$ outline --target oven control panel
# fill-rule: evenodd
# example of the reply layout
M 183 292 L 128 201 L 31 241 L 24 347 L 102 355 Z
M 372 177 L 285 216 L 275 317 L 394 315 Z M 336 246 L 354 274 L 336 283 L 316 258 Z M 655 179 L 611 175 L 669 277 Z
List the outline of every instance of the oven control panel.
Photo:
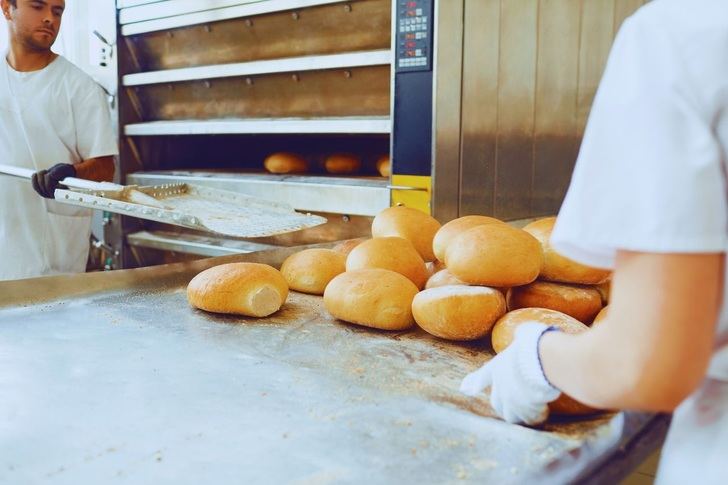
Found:
M 399 72 L 432 70 L 433 16 L 434 12 L 433 5 L 434 0 L 396 0 L 397 9 L 396 14 L 396 71 Z

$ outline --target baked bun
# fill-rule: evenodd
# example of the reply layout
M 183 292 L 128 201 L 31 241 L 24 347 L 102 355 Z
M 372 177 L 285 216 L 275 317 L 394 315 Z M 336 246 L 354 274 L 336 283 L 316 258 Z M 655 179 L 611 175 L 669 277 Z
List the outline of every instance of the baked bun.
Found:
M 508 292 L 508 309 L 513 310 L 532 307 L 556 310 L 571 316 L 583 323 L 590 324 L 602 307 L 601 297 L 598 291 L 592 287 L 571 285 L 541 281 L 536 281 L 528 285 L 511 288 Z
M 339 153 L 330 155 L 324 160 L 324 168 L 328 173 L 335 174 L 350 174 L 359 171 L 361 167 L 361 158 L 352 154 Z
M 540 243 L 528 233 L 505 224 L 491 223 L 474 227 L 462 232 L 447 245 L 445 260 L 448 270 L 455 276 L 468 284 L 495 287 L 508 287 L 525 285 L 535 280 L 541 268 L 543 257 Z
M 436 273 L 445 269 L 445 264 L 437 260 L 433 261 L 431 261 L 426 263 L 426 268 L 428 276 L 428 278 L 432 277 Z
M 608 306 L 604 306 L 601 311 L 597 314 L 592 323 L 592 328 L 596 326 L 604 320 L 607 316 L 608 310 Z
M 398 237 L 406 239 L 411 242 L 424 261 L 432 261 L 436 259 L 432 249 L 434 236 L 441 227 L 439 222 L 429 215 L 418 210 L 402 206 L 388 208 L 380 212 L 374 219 L 372 225 L 372 234 L 374 238 L 383 237 Z
M 383 269 L 360 269 L 343 273 L 334 278 L 326 288 L 323 297 L 326 310 L 336 318 L 352 323 L 385 330 L 401 330 L 409 328 L 415 324 L 412 312 L 412 302 L 419 289 L 409 279 L 398 273 Z
M 539 277 L 544 280 L 567 283 L 594 285 L 604 282 L 610 276 L 610 271 L 583 265 L 557 253 L 551 246 L 550 241 L 551 234 L 556 221 L 555 216 L 535 221 L 526 226 L 522 229 L 534 236 L 542 244 L 544 255 L 544 263 Z
M 342 242 L 334 246 L 332 249 L 333 250 L 342 254 L 347 257 L 351 251 L 357 246 L 363 242 L 368 239 L 361 238 L 357 239 L 347 240 Z
M 346 265 L 346 271 L 376 268 L 385 269 L 399 273 L 410 279 L 420 289 L 424 287 L 427 279 L 427 273 L 424 262 L 410 242 L 400 237 L 382 237 L 368 240 L 363 242 L 352 250 L 347 258 Z
M 502 352 L 514 340 L 515 330 L 519 325 L 529 322 L 536 322 L 557 327 L 562 331 L 569 334 L 576 334 L 588 330 L 587 326 L 575 319 L 561 312 L 539 308 L 523 308 L 508 313 L 498 320 L 492 330 L 491 338 L 493 349 L 498 353 Z M 592 414 L 598 411 L 575 400 L 567 395 L 562 393 L 560 397 L 549 404 L 550 413 L 565 415 L 579 415 Z
M 379 173 L 382 177 L 389 177 L 391 174 L 391 166 L 390 157 L 388 153 L 379 157 L 376 163 L 376 168 Z
M 446 286 L 457 285 L 467 286 L 469 285 L 456 277 L 447 269 L 442 269 L 444 270 L 439 271 L 433 275 L 428 279 L 424 288 L 428 289 Z
M 609 302 L 611 290 L 611 278 L 606 281 L 595 286 L 596 290 L 600 293 L 602 300 L 603 305 L 607 305 Z
M 509 346 L 513 340 L 516 328 L 520 325 L 527 322 L 533 322 L 542 323 L 549 326 L 553 326 L 568 334 L 577 334 L 589 329 L 586 325 L 570 316 L 557 311 L 541 308 L 523 308 L 509 312 L 497 321 L 493 329 L 491 337 L 492 346 L 496 353 L 499 353 Z
M 264 166 L 267 171 L 274 174 L 300 173 L 308 171 L 308 163 L 304 158 L 297 154 L 288 152 L 278 152 L 270 155 L 264 160 Z
M 301 292 L 318 295 L 322 295 L 327 284 L 336 276 L 345 271 L 346 256 L 339 252 L 328 249 L 311 248 L 302 251 L 289 256 L 283 263 L 280 270 L 290 289 Z
M 189 303 L 196 308 L 215 313 L 237 314 L 254 317 L 265 317 L 278 311 L 285 302 L 288 295 L 288 285 L 279 271 L 269 265 L 254 263 L 231 263 L 212 267 L 200 273 L 191 280 L 187 288 L 187 295 Z
M 433 238 L 433 251 L 437 259 L 441 261 L 445 261 L 445 256 L 447 247 L 451 240 L 466 230 L 480 225 L 496 223 L 504 224 L 504 222 L 498 219 L 490 217 L 477 215 L 469 215 L 452 220 L 441 227 Z
M 464 286 L 444 286 L 423 291 L 416 295 L 412 304 L 412 310 L 415 320 L 419 326 L 429 333 L 441 338 L 451 340 L 472 340 L 480 338 L 487 334 L 499 318 L 505 314 L 506 310 L 505 300 L 501 292 L 492 288 Z

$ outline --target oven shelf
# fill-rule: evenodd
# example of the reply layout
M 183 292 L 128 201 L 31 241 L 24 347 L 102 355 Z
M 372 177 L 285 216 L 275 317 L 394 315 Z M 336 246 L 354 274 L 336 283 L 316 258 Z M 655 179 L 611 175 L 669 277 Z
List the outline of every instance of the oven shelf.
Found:
M 138 0 L 121 0 L 117 6 L 121 9 L 119 15 L 119 21 L 122 26 L 121 30 L 122 36 L 127 36 L 219 21 L 265 14 L 289 10 L 298 9 L 345 2 L 346 0 L 210 0 L 203 2 L 195 0 L 157 1 L 152 3 Z
M 189 135 L 238 134 L 391 134 L 391 122 L 389 116 L 375 116 L 372 117 L 312 118 L 265 118 L 243 119 L 195 120 L 163 121 L 157 121 L 129 124 L 124 127 L 124 133 L 128 136 Z
M 188 68 L 172 69 L 139 73 L 124 75 L 122 82 L 125 87 L 177 82 L 268 74 L 349 68 L 388 65 L 392 65 L 391 50 L 376 50 L 363 52 L 301 57 L 259 61 L 212 65 Z
M 227 239 L 220 237 L 201 236 L 189 233 L 182 234 L 166 231 L 141 231 L 127 235 L 127 241 L 130 246 L 147 248 L 180 253 L 212 257 L 248 253 L 279 248 L 277 246 L 240 240 Z
M 390 205 L 391 190 L 388 179 L 377 177 L 345 177 L 292 175 L 250 174 L 204 171 L 168 171 L 140 172 L 129 174 L 126 180 L 127 184 L 148 186 L 175 183 L 190 183 L 239 192 L 288 204 L 300 211 L 322 212 L 366 216 L 374 216 Z

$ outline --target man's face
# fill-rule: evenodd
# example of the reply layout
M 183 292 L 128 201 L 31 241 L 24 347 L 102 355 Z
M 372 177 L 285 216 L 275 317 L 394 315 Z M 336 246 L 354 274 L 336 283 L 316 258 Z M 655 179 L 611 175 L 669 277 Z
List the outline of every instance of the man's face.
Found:
M 16 0 L 17 7 L 13 7 L 8 0 L 2 0 L 3 13 L 8 22 L 11 38 L 34 50 L 46 51 L 50 49 L 56 39 L 61 25 L 61 21 L 65 6 L 65 0 Z

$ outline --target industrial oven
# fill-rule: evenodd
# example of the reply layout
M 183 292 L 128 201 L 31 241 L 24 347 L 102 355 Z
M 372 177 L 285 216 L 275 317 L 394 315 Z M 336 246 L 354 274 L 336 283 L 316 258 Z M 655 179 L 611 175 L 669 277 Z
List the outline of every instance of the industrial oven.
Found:
M 512 220 L 556 213 L 565 193 L 592 100 L 613 39 L 622 21 L 646 1 L 632 0 L 117 0 L 119 81 L 120 181 L 126 184 L 150 185 L 189 181 L 288 203 L 300 211 L 322 214 L 330 220 L 326 225 L 292 234 L 256 240 L 232 240 L 114 215 L 105 217 L 105 238 L 111 249 L 107 266 L 118 269 L 191 257 L 210 256 L 366 236 L 373 216 L 385 207 L 400 203 L 430 212 L 441 221 L 476 213 Z M 296 151 L 314 162 L 308 174 L 274 176 L 263 171 L 263 158 L 276 151 Z M 355 153 L 364 161 L 360 173 L 345 176 L 326 174 L 315 162 L 338 152 Z M 373 162 L 383 154 L 391 154 L 392 175 L 384 178 L 375 171 Z

